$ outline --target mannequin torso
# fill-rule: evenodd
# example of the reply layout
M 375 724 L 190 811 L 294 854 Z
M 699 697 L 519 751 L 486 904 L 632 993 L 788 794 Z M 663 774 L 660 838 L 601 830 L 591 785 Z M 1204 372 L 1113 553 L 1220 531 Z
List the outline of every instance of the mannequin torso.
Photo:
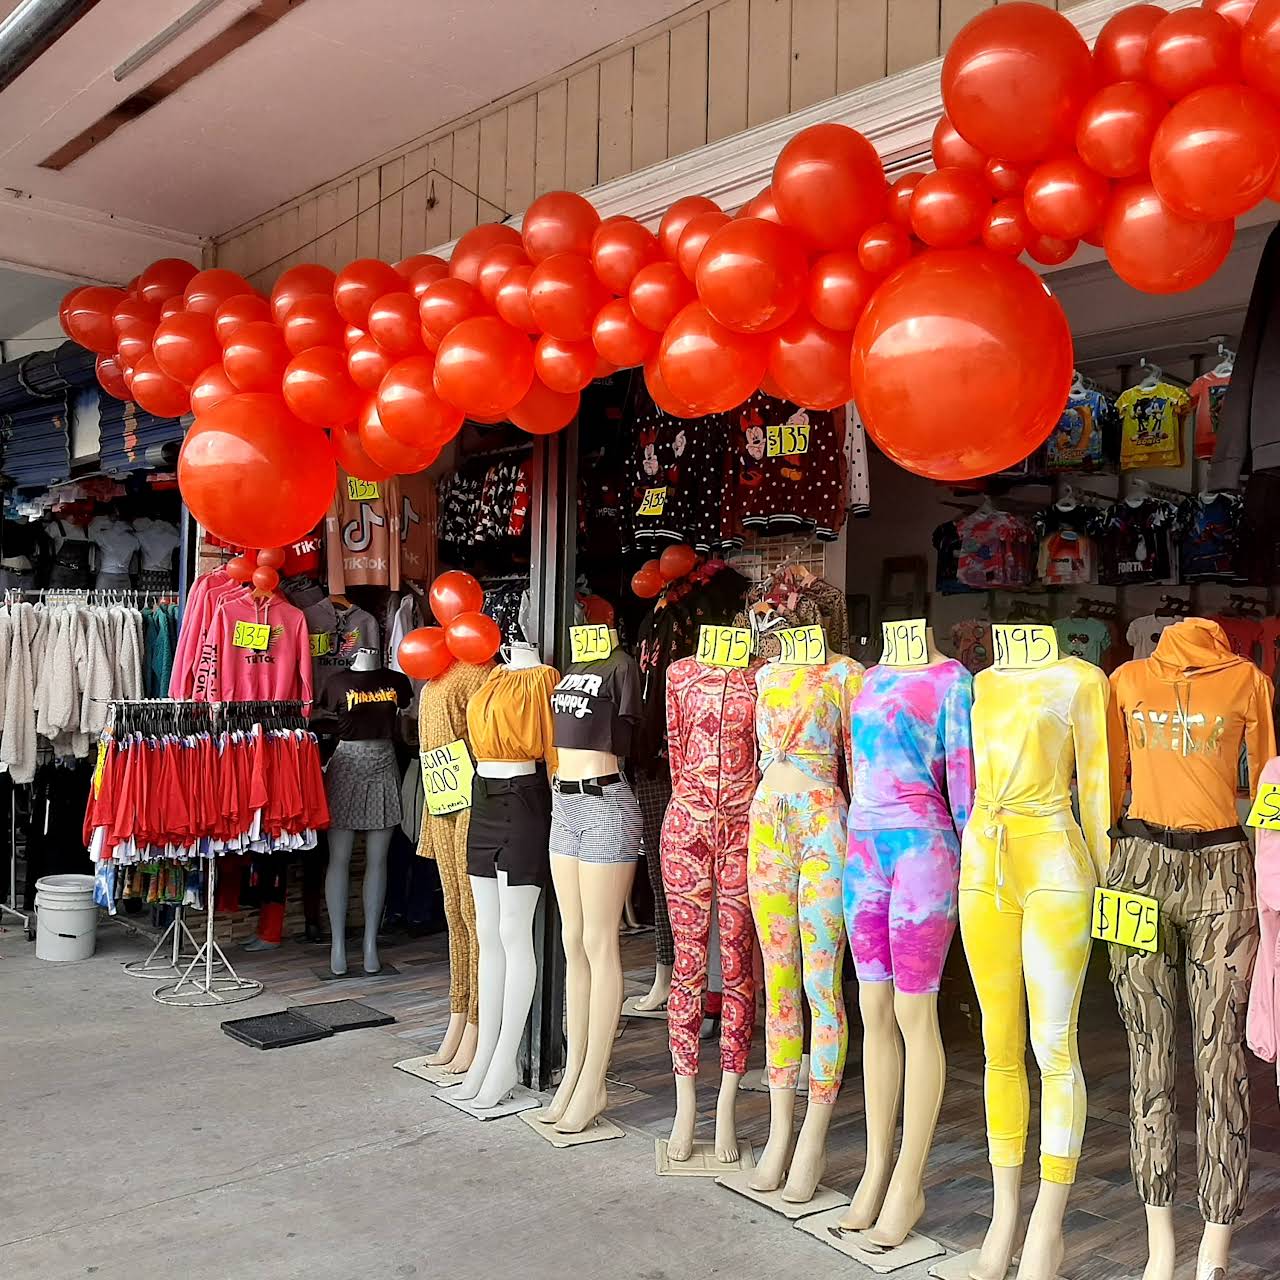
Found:
M 510 761 L 476 760 L 476 771 L 480 776 L 497 779 L 506 779 L 535 774 L 536 762 L 532 760 Z M 514 641 L 508 648 L 505 665 L 513 670 L 531 669 L 541 665 L 540 658 L 534 645 Z

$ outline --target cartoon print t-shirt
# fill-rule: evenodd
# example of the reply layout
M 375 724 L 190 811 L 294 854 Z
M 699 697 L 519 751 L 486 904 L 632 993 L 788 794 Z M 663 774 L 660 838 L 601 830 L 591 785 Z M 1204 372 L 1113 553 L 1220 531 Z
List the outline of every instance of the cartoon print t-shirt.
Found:
M 1097 618 L 1064 618 L 1055 621 L 1054 626 L 1058 639 L 1060 655 L 1080 658 L 1102 668 L 1114 641 L 1111 627 L 1104 621 Z
M 1117 398 L 1116 405 L 1121 425 L 1121 465 L 1123 469 L 1178 467 L 1182 465 L 1182 425 L 1190 402 L 1186 391 L 1169 383 L 1158 382 L 1152 386 L 1139 385 L 1124 392 Z
M 1103 392 L 1092 388 L 1085 388 L 1078 393 L 1072 393 L 1063 412 L 1046 445 L 1046 466 L 1052 472 L 1097 470 L 1106 463 L 1108 438 L 1114 429 L 1115 408 Z

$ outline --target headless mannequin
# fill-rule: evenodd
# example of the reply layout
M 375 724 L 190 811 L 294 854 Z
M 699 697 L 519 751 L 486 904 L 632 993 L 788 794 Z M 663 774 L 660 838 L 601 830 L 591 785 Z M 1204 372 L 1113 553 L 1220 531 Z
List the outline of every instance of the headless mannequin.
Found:
M 376 974 L 382 969 L 377 947 L 377 933 L 386 899 L 388 851 L 394 828 L 365 832 L 366 860 L 362 890 L 364 926 L 363 967 L 365 974 Z M 340 977 L 347 972 L 345 925 L 348 903 L 351 857 L 355 832 L 331 829 L 328 835 L 329 859 L 325 883 L 325 895 L 332 936 L 330 970 Z M 376 651 L 362 648 L 353 660 L 351 670 L 362 672 L 376 670 L 379 666 Z
M 463 1079 L 450 1095 L 472 1103 L 477 1110 L 497 1107 L 519 1083 L 518 1054 L 533 997 L 537 970 L 533 944 L 533 923 L 542 888 L 536 885 L 510 885 L 506 871 L 498 870 L 496 878 L 469 876 L 476 912 L 479 953 L 479 1006 L 474 1055 Z M 482 777 L 505 779 L 536 774 L 536 762 L 531 761 L 476 761 L 476 771 Z M 539 667 L 539 655 L 532 645 L 512 643 L 506 664 L 513 669 Z

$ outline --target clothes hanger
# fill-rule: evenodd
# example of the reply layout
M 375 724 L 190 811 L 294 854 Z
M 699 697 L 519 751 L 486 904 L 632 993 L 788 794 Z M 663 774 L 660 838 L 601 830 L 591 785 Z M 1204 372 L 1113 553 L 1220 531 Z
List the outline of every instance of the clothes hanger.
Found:
M 1064 486 L 1062 495 L 1055 504 L 1056 508 L 1062 512 L 1069 512 L 1075 510 L 1078 505 L 1075 495 L 1075 489 L 1069 484 Z
M 1069 392 L 1069 398 L 1074 399 L 1082 397 L 1085 393 L 1086 387 L 1083 374 L 1077 369 L 1073 374 L 1073 378 Z
M 1232 375 L 1235 353 L 1226 347 L 1224 339 L 1219 339 L 1217 343 L 1217 351 L 1220 358 L 1218 363 L 1211 372 L 1211 376 L 1228 378 Z
M 1140 359 L 1140 366 L 1148 371 L 1138 385 L 1138 389 L 1148 390 L 1157 387 L 1163 378 L 1163 371 L 1159 365 L 1153 363 L 1144 356 Z

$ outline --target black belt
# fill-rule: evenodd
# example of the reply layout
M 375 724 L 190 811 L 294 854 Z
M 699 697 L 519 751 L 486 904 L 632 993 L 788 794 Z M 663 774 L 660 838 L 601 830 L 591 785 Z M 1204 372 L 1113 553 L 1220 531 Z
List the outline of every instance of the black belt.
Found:
M 618 783 L 622 780 L 621 775 L 616 773 L 593 778 L 574 781 L 569 781 L 556 778 L 553 783 L 554 789 L 561 794 L 579 794 L 601 796 L 605 787 Z
M 476 773 L 473 779 L 473 792 L 477 797 L 490 798 L 506 794 L 510 794 L 527 789 L 545 786 L 545 776 L 538 773 L 530 774 L 520 774 L 507 778 L 495 778 Z
M 1126 817 L 1120 820 L 1114 834 L 1144 839 L 1176 851 L 1194 852 L 1216 845 L 1242 842 L 1247 839 L 1246 834 L 1239 824 L 1209 831 L 1174 828 L 1151 824 L 1137 818 Z

